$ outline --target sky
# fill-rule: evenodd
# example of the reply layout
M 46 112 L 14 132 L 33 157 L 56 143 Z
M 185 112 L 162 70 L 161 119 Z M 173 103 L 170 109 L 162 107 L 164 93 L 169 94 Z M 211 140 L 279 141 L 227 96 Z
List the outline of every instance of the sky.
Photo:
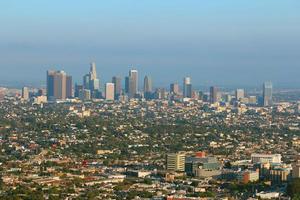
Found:
M 89 62 L 95 61 L 97 65 L 97 70 L 102 83 L 110 81 L 113 75 L 126 76 L 129 69 L 134 68 L 139 70 L 140 82 L 145 74 L 152 77 L 154 85 L 167 87 L 170 82 L 177 82 L 181 83 L 184 76 L 191 76 L 193 85 L 226 85 L 253 86 L 260 85 L 265 81 L 272 81 L 275 85 L 300 87 L 300 0 L 105 0 L 49 0 L 12 0 L 6 1 L 2 0 L 0 6 L 0 84 L 29 84 L 41 85 L 45 84 L 46 69 L 63 70 L 74 77 L 75 82 L 81 82 L 82 76 L 89 71 Z

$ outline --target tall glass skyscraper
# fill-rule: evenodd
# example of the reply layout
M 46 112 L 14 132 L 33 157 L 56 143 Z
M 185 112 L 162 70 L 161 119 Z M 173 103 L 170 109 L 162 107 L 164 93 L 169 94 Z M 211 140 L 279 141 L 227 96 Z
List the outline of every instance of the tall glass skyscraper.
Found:
M 216 86 L 212 86 L 211 88 L 210 86 L 210 103 L 214 104 L 215 103 L 219 101 L 218 96 L 218 88 Z
M 152 95 L 152 81 L 150 77 L 149 76 L 145 76 L 144 79 L 144 95 L 145 99 L 151 99 Z
M 263 106 L 271 106 L 273 103 L 273 87 L 272 82 L 265 82 L 263 85 Z
M 135 96 L 138 92 L 138 71 L 136 70 L 131 70 L 130 69 L 128 78 L 126 78 L 126 85 L 128 90 L 127 94 L 128 93 L 129 98 L 134 98 Z
M 185 77 L 183 81 L 183 97 L 191 98 L 192 96 L 192 89 L 191 78 L 189 77 Z
M 112 78 L 112 83 L 114 83 L 114 91 L 115 99 L 119 99 L 117 98 L 121 95 L 122 91 L 121 78 L 122 77 L 115 76 Z
M 145 76 L 144 81 L 144 92 L 152 92 L 152 81 L 150 77 L 149 76 Z
M 63 71 L 54 71 L 51 70 L 47 71 L 47 96 L 49 100 L 65 100 L 72 92 L 72 88 L 71 84 L 72 80 L 71 76 L 67 76 L 67 74 Z

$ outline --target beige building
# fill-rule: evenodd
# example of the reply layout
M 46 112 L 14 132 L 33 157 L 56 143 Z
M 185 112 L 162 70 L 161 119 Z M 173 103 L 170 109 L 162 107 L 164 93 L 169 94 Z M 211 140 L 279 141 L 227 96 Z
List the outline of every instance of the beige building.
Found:
M 47 103 L 47 96 L 38 96 L 34 98 L 34 103 L 36 104 L 40 104 Z
M 106 83 L 105 86 L 105 99 L 108 100 L 114 100 L 114 95 L 115 91 L 114 93 L 115 88 L 114 83 Z
M 181 172 L 185 171 L 185 153 L 181 152 L 177 153 L 175 153 L 167 154 L 166 160 L 167 168 L 168 171 L 181 171 Z

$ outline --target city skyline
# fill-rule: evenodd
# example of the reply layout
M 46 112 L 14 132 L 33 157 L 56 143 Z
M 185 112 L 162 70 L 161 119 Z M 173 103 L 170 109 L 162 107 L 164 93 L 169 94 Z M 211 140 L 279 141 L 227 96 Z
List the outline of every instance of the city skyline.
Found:
M 118 86 L 115 92 L 116 96 L 121 94 L 123 89 L 125 93 L 132 93 L 131 96 L 133 96 L 139 92 L 153 92 L 154 89 L 159 89 L 163 88 L 169 90 L 167 91 L 173 92 L 174 88 L 172 87 L 179 87 L 175 90 L 181 91 L 184 97 L 191 97 L 193 90 L 202 90 L 199 88 L 193 88 L 192 80 L 191 76 L 186 76 L 182 78 L 183 80 L 182 85 L 179 84 L 179 80 L 172 82 L 167 83 L 167 85 L 161 85 L 153 84 L 152 77 L 147 74 L 143 77 L 139 77 L 140 72 L 136 68 L 132 66 L 128 71 L 129 71 L 128 75 L 115 75 L 110 78 L 105 79 L 109 81 L 103 81 L 103 77 L 98 77 L 97 72 L 97 66 L 95 62 L 90 62 L 90 69 L 89 73 L 83 75 L 81 80 L 73 82 L 73 77 L 71 73 L 66 77 L 69 77 L 71 82 L 68 86 L 72 85 L 74 90 L 76 90 L 76 86 L 81 86 L 86 89 L 93 90 L 101 91 L 105 91 L 105 83 L 112 83 Z M 239 94 L 242 99 L 245 95 L 245 88 L 240 88 L 236 87 L 235 92 L 236 98 Z M 211 87 L 217 87 L 224 90 L 224 86 L 220 85 L 213 84 L 211 85 L 202 85 L 205 87 L 209 87 L 206 91 L 210 93 Z M 264 84 L 269 83 L 273 86 L 273 81 L 267 80 L 263 82 L 263 91 L 264 89 Z M 65 73 L 65 70 L 49 70 L 52 71 L 61 72 Z M 229 89 L 234 89 L 232 88 L 226 88 Z M 261 84 L 258 86 L 261 87 Z
M 148 0 L 70 1 L 10 0 L 0 2 L 0 175 L 0 200 L 22 199 L 47 200 L 107 199 L 188 200 L 248 200 L 271 199 L 300 200 L 300 19 L 300 0 L 253 0 L 249 1 L 233 0 L 218 1 L 180 0 Z
M 90 72 L 84 75 L 83 74 L 82 83 L 78 82 L 73 85 L 72 76 L 61 70 L 56 71 L 52 70 L 47 70 L 47 99 L 51 102 L 63 101 L 74 98 L 82 101 L 86 101 L 104 99 L 108 101 L 127 101 L 132 99 L 159 100 L 167 99 L 171 101 L 179 101 L 200 100 L 211 103 L 213 105 L 221 103 L 228 103 L 234 105 L 254 105 L 268 107 L 273 106 L 273 85 L 271 81 L 264 82 L 262 86 L 262 94 L 256 93 L 243 89 L 239 88 L 236 88 L 232 97 L 232 91 L 224 91 L 215 85 L 209 87 L 209 93 L 204 93 L 206 91 L 194 89 L 193 86 L 191 77 L 185 77 L 184 76 L 181 89 L 178 83 L 169 83 L 169 89 L 158 87 L 153 90 L 152 85 L 152 78 L 147 75 L 144 78 L 142 86 L 139 87 L 139 72 L 135 69 L 130 69 L 128 74 L 124 79 L 124 87 L 122 84 L 122 77 L 118 76 L 114 76 L 111 78 L 111 82 L 104 82 L 100 84 L 100 77 L 97 76 L 97 68 L 95 62 L 90 62 Z M 29 93 L 27 87 L 22 87 L 22 99 L 29 100 Z M 31 93 L 31 97 L 42 97 L 39 89 L 37 93 Z

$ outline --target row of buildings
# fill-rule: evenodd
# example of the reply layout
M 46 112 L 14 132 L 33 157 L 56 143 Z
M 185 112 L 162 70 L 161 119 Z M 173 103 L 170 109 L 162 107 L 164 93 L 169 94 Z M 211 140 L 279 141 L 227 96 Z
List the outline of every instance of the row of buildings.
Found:
M 227 167 L 220 162 L 216 157 L 206 156 L 204 152 L 199 152 L 194 155 L 187 154 L 184 152 L 180 152 L 174 153 L 167 154 L 166 159 L 166 169 L 170 174 L 175 173 L 181 175 L 183 173 L 188 176 L 196 177 L 201 178 L 210 178 L 226 180 L 237 180 L 243 183 L 256 182 L 260 180 L 263 181 L 271 181 L 271 184 L 276 185 L 289 182 L 293 178 L 300 178 L 300 160 L 296 160 L 296 162 L 292 164 L 286 164 L 282 162 L 282 156 L 279 154 L 257 154 L 255 153 L 251 155 L 251 160 L 238 161 L 231 164 L 230 163 L 230 167 Z

